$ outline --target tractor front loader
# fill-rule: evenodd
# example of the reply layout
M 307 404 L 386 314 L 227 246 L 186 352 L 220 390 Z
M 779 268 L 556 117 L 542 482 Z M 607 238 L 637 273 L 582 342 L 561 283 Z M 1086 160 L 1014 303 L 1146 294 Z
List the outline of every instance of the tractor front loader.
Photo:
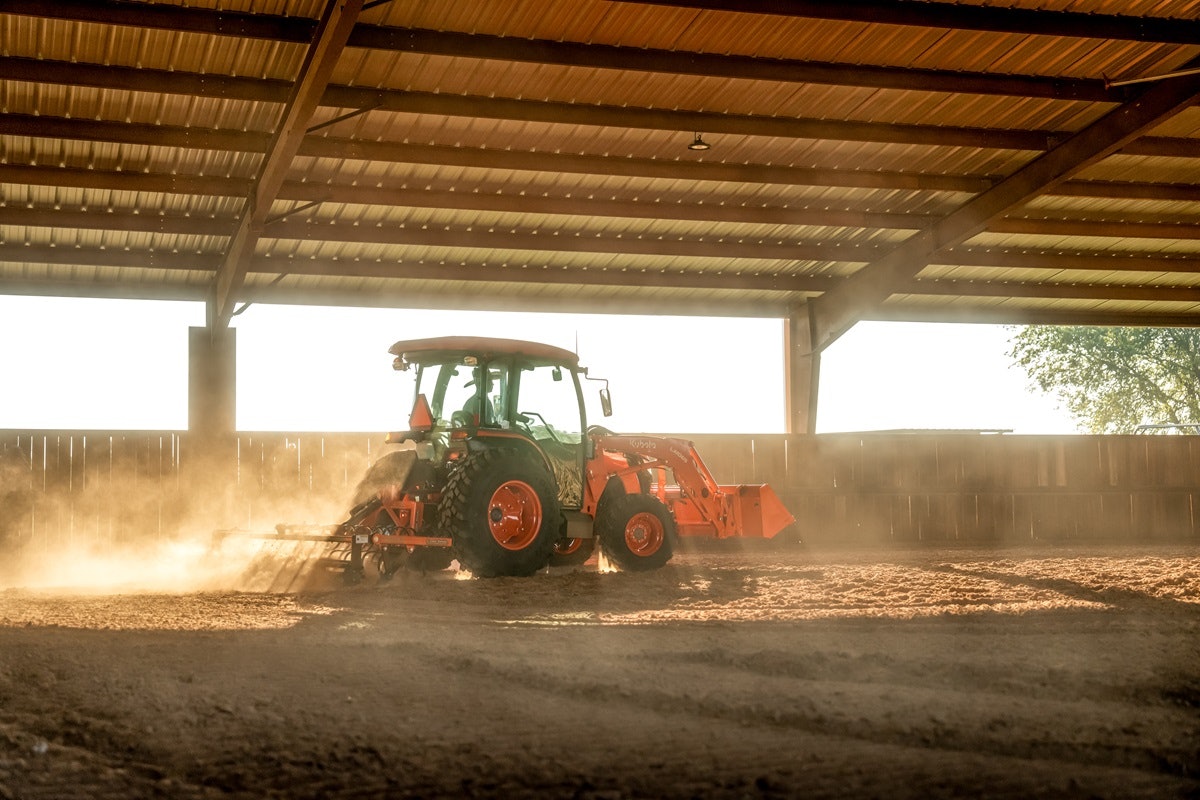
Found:
M 396 370 L 416 370 L 415 398 L 407 430 L 388 434 L 387 441 L 397 447 L 374 463 L 359 484 L 344 522 L 320 527 L 281 524 L 267 537 L 322 542 L 333 546 L 349 583 L 375 571 L 386 577 L 403 568 L 423 571 L 445 569 L 456 558 L 463 568 L 480 577 L 529 575 L 547 566 L 582 564 L 596 548 L 623 570 L 651 570 L 669 562 L 678 536 L 771 538 L 794 520 L 769 486 L 718 486 L 690 442 L 674 438 L 617 435 L 599 426 L 588 427 L 580 379 L 591 380 L 572 352 L 544 344 L 495 338 L 445 337 L 397 342 L 391 349 Z M 612 406 L 606 382 L 599 396 L 607 416 Z

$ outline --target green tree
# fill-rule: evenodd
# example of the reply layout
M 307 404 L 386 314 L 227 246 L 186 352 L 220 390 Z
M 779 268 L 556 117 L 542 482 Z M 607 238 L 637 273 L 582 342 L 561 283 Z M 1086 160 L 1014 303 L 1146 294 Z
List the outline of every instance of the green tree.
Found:
M 1024 369 L 1034 385 L 1044 392 L 1059 395 L 1084 430 L 1093 433 L 1131 433 L 1138 425 L 1155 423 L 1200 424 L 1200 330 L 1180 328 L 1137 328 L 1050 326 L 1039 325 L 1015 329 L 1009 355 Z

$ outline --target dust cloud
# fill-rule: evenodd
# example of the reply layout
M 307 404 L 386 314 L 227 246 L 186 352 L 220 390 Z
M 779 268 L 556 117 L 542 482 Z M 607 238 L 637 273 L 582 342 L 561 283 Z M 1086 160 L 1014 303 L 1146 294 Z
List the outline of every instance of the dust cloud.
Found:
M 115 472 L 65 490 L 32 490 L 29 467 L 14 469 L 10 461 L 3 485 L 5 489 L 0 525 L 0 542 L 6 550 L 0 564 L 0 589 L 67 590 L 84 593 L 251 591 L 298 591 L 320 574 L 315 564 L 328 554 L 329 546 L 263 542 L 278 523 L 298 525 L 332 525 L 344 519 L 349 493 L 344 480 L 305 485 L 295 479 L 274 481 L 269 473 L 253 482 L 203 461 L 165 479 L 149 480 L 143 475 Z

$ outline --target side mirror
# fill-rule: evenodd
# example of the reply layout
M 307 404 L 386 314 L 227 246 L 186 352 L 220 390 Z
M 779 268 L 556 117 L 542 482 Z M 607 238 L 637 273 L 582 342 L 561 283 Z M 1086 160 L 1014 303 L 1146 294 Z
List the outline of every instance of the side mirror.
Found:
M 612 416 L 612 404 L 610 391 L 607 386 L 600 390 L 599 395 L 603 415 L 606 417 Z

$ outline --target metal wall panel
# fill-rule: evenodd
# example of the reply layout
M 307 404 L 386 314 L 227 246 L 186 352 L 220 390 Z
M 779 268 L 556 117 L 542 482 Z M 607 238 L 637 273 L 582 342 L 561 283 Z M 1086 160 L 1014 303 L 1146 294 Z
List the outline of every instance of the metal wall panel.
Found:
M 1200 496 L 1200 436 L 1017 436 L 909 434 L 834 434 L 811 436 L 759 435 L 698 435 L 692 438 L 719 483 L 770 483 L 799 521 L 793 533 L 811 546 L 967 544 L 1200 541 L 1196 509 Z M 42 549 L 116 545 L 205 533 L 215 526 L 270 530 L 277 522 L 330 523 L 339 521 L 359 478 L 384 447 L 381 436 L 368 434 L 241 434 L 234 459 L 227 465 L 199 464 L 182 433 L 0 432 L 0 542 Z

